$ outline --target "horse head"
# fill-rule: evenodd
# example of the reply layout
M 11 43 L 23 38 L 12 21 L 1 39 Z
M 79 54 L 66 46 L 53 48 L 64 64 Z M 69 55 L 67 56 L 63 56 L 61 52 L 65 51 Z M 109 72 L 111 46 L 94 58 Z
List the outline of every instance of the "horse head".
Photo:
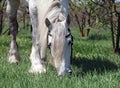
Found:
M 47 18 L 45 19 L 45 23 L 48 29 L 48 45 L 50 49 L 53 63 L 57 70 L 58 74 L 58 75 L 62 75 L 66 73 L 71 72 L 70 67 L 70 62 L 71 52 L 72 38 L 71 34 L 69 30 L 69 26 L 70 20 L 69 22 L 69 17 L 66 18 L 65 16 L 61 15 L 59 15 L 54 21 L 50 22 L 51 21 Z

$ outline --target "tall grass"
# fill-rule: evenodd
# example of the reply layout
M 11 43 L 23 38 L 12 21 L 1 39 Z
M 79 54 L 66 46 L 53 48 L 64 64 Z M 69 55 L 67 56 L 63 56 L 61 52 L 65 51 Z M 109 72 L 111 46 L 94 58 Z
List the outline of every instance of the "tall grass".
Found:
M 47 73 L 45 74 L 36 74 L 38 75 L 28 73 L 28 70 L 30 66 L 29 56 L 31 51 L 31 37 L 30 32 L 28 29 L 24 29 L 20 28 L 21 29 L 19 32 L 17 40 L 19 47 L 19 51 L 21 59 L 20 63 L 16 64 L 11 64 L 7 62 L 7 54 L 9 50 L 9 46 L 10 38 L 9 36 L 5 35 L 0 36 L 0 88 L 119 88 L 120 86 L 120 56 L 113 53 L 112 50 L 112 46 L 110 32 L 109 30 L 105 30 L 97 31 L 92 30 L 90 33 L 89 38 L 85 39 L 80 38 L 80 34 L 78 29 L 76 28 L 71 28 L 71 31 L 74 38 L 73 53 L 73 57 L 71 60 L 72 75 L 67 75 L 63 77 L 57 77 L 56 70 L 52 67 L 47 64 Z M 48 58 L 49 60 L 49 55 Z

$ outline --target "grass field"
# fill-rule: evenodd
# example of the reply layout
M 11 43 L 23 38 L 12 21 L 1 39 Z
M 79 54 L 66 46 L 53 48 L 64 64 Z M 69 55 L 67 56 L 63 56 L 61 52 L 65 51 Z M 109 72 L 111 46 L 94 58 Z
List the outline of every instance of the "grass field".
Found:
M 7 61 L 7 55 L 9 48 L 10 37 L 6 35 L 0 36 L 0 88 L 120 88 L 120 56 L 118 55 L 113 54 L 112 50 L 112 46 L 110 32 L 111 31 L 107 31 L 103 30 L 98 32 L 96 31 L 91 31 L 90 33 L 90 37 L 86 39 L 84 39 L 80 38 L 80 34 L 78 29 L 76 28 L 71 28 L 71 31 L 74 38 L 73 53 L 73 57 L 71 61 L 72 75 L 67 75 L 63 77 L 57 77 L 56 69 L 52 67 L 47 64 L 47 73 L 45 74 L 36 74 L 38 75 L 28 73 L 28 68 L 29 70 L 30 64 L 29 57 L 31 49 L 31 37 L 30 33 L 28 29 L 20 30 L 19 34 L 18 35 L 17 41 L 19 45 L 19 51 L 21 59 L 20 63 L 16 64 L 9 64 Z M 48 57 L 49 59 L 49 55 L 48 53 Z

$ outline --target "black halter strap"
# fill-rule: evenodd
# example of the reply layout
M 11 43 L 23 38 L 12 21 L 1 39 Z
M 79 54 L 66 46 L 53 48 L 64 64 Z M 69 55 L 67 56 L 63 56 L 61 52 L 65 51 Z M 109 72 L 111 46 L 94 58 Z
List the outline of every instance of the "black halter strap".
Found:
M 70 35 L 71 37 L 71 33 L 68 34 L 64 37 L 68 38 Z
M 73 45 L 73 37 L 71 33 L 69 28 L 68 27 L 68 31 L 69 33 L 64 37 L 68 38 L 71 37 L 71 41 L 70 41 L 67 43 Z
M 70 32 L 64 37 L 69 38 L 67 37 L 71 36 L 70 28 L 68 28 L 68 32 Z

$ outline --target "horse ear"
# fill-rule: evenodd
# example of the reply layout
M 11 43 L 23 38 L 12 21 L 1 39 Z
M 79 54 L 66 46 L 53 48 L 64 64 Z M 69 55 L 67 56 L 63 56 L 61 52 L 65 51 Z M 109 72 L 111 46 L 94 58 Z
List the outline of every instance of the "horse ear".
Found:
M 45 21 L 46 26 L 50 29 L 51 29 L 52 25 L 48 18 L 46 18 Z

